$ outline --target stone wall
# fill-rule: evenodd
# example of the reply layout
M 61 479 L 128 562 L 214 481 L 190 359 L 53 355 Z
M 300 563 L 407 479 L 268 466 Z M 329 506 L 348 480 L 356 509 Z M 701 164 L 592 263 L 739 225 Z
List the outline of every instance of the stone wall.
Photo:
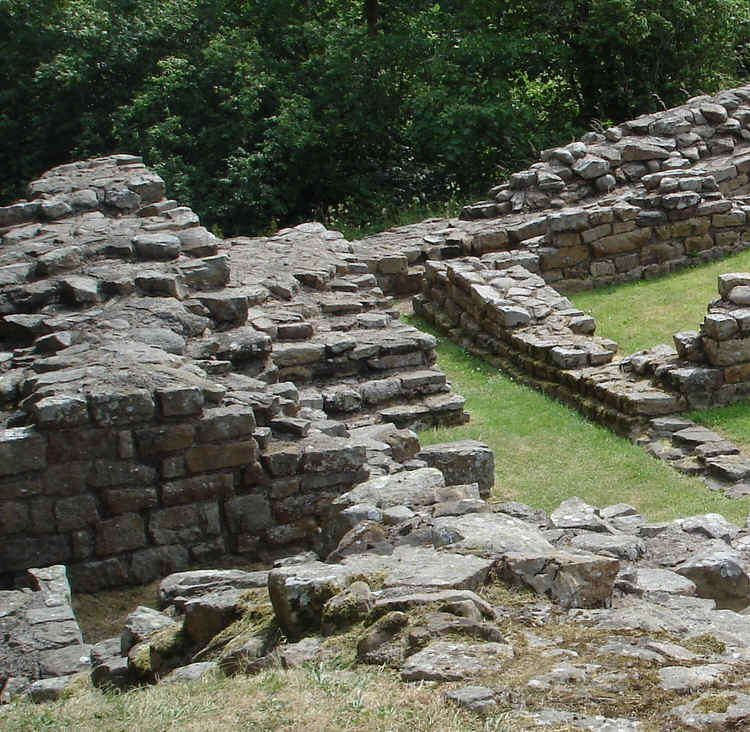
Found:
M 444 263 L 432 262 L 427 263 L 423 295 L 414 297 L 415 312 L 460 343 L 513 375 L 574 406 L 592 418 L 628 435 L 651 417 L 679 412 L 688 406 L 684 398 L 659 386 L 613 360 L 618 344 L 594 335 L 595 321 L 573 307 L 569 300 L 544 283 L 543 279 L 518 265 L 509 266 L 502 255 L 487 255 L 484 259 L 468 258 Z
M 527 170 L 512 175 L 508 183 L 493 189 L 493 199 L 466 207 L 461 219 L 431 220 L 376 235 L 352 244 L 386 293 L 417 293 L 425 261 L 521 250 L 530 253 L 524 265 L 564 292 L 658 277 L 690 264 L 717 259 L 747 247 L 748 184 L 750 172 L 750 87 L 742 87 L 711 98 L 697 98 L 680 107 L 625 123 L 602 134 L 588 133 L 582 140 L 542 153 L 542 160 Z
M 607 193 L 620 186 L 636 183 L 651 173 L 665 171 L 669 173 L 699 166 L 702 160 L 733 154 L 750 140 L 750 85 L 722 92 L 714 97 L 702 96 L 690 99 L 683 105 L 653 114 L 648 114 L 600 132 L 589 132 L 580 140 L 564 146 L 543 151 L 540 160 L 528 169 L 511 175 L 508 182 L 490 190 L 491 200 L 467 206 L 462 215 L 467 218 L 493 217 L 513 212 L 561 208 Z M 747 167 L 727 174 L 725 192 L 744 190 L 748 183 Z
M 89 590 L 148 580 L 227 553 L 265 559 L 303 547 L 319 547 L 327 507 L 335 497 L 366 478 L 426 465 L 414 459 L 420 445 L 412 429 L 465 422 L 464 398 L 455 395 L 435 362 L 435 339 L 402 322 L 364 263 L 340 234 L 307 223 L 268 238 L 221 240 L 206 230 L 192 211 L 164 197 L 164 183 L 133 156 L 119 155 L 58 167 L 30 185 L 29 198 L 0 210 L 0 576 L 9 585 L 29 567 L 66 563 L 73 588 Z

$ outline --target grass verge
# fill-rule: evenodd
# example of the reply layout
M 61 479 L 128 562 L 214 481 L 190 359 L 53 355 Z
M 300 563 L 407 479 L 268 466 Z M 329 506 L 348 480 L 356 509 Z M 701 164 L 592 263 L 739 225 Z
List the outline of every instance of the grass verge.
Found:
M 75 730 L 79 732 L 151 732 L 174 730 L 188 732 L 253 730 L 262 731 L 303 730 L 307 732 L 327 732 L 331 730 L 391 730 L 395 731 L 436 730 L 447 732 L 512 729 L 498 718 L 496 727 L 447 703 L 427 685 L 401 683 L 396 672 L 370 667 L 347 669 L 325 664 L 317 664 L 293 670 L 269 669 L 256 676 L 212 679 L 200 682 L 159 685 L 122 694 L 101 692 L 91 688 L 80 689 L 65 700 L 52 704 L 34 705 L 24 701 L 0 712 L 0 726 L 8 732 L 36 732 L 40 730 Z

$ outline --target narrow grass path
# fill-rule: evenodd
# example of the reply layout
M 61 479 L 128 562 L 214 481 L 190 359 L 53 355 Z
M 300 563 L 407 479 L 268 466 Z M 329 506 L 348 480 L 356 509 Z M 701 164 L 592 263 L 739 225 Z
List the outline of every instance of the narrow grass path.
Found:
M 598 507 L 620 502 L 629 503 L 653 521 L 712 512 L 720 513 L 733 522 L 743 524 L 750 508 L 750 500 L 731 500 L 706 488 L 699 480 L 682 476 L 638 447 L 604 428 L 589 422 L 573 410 L 527 387 L 519 385 L 481 360 L 473 357 L 451 342 L 440 338 L 437 350 L 439 364 L 448 376 L 454 391 L 465 396 L 472 421 L 463 426 L 426 431 L 419 434 L 422 444 L 465 439 L 481 440 L 489 444 L 495 455 L 495 499 L 519 501 L 550 511 L 573 494 Z M 433 333 L 423 322 L 411 319 L 416 326 Z
M 674 333 L 684 330 L 697 330 L 704 317 L 708 303 L 718 298 L 717 279 L 719 274 L 737 271 L 750 271 L 750 249 L 722 260 L 680 271 L 668 277 L 573 294 L 569 297 L 576 307 L 593 316 L 597 322 L 597 334 L 618 341 L 620 353 L 626 355 L 664 342 L 672 346 Z

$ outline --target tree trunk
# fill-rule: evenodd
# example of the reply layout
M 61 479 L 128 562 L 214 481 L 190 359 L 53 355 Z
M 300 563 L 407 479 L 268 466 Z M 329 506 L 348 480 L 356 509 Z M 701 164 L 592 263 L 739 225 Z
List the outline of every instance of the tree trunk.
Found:
M 377 31 L 378 11 L 378 0 L 365 0 L 364 9 L 365 18 L 367 25 L 368 35 L 375 35 Z

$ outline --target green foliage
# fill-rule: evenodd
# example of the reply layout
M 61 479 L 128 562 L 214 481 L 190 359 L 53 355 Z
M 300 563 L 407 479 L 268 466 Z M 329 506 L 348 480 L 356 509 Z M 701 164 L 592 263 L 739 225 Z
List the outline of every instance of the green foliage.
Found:
M 347 208 L 346 226 L 371 225 L 387 212 L 449 198 L 456 189 L 472 194 L 533 159 L 541 148 L 575 138 L 592 119 L 616 120 L 683 100 L 687 93 L 713 90 L 750 68 L 750 10 L 739 0 L 565 0 L 553 6 L 541 0 L 454 0 L 376 3 L 325 0 L 0 0 L 0 130 L 4 143 L 0 156 L 0 200 L 20 196 L 22 184 L 52 165 L 77 157 L 121 151 L 139 153 L 166 178 L 171 194 L 195 208 L 207 224 L 228 233 L 257 231 L 313 217 L 325 220 Z

